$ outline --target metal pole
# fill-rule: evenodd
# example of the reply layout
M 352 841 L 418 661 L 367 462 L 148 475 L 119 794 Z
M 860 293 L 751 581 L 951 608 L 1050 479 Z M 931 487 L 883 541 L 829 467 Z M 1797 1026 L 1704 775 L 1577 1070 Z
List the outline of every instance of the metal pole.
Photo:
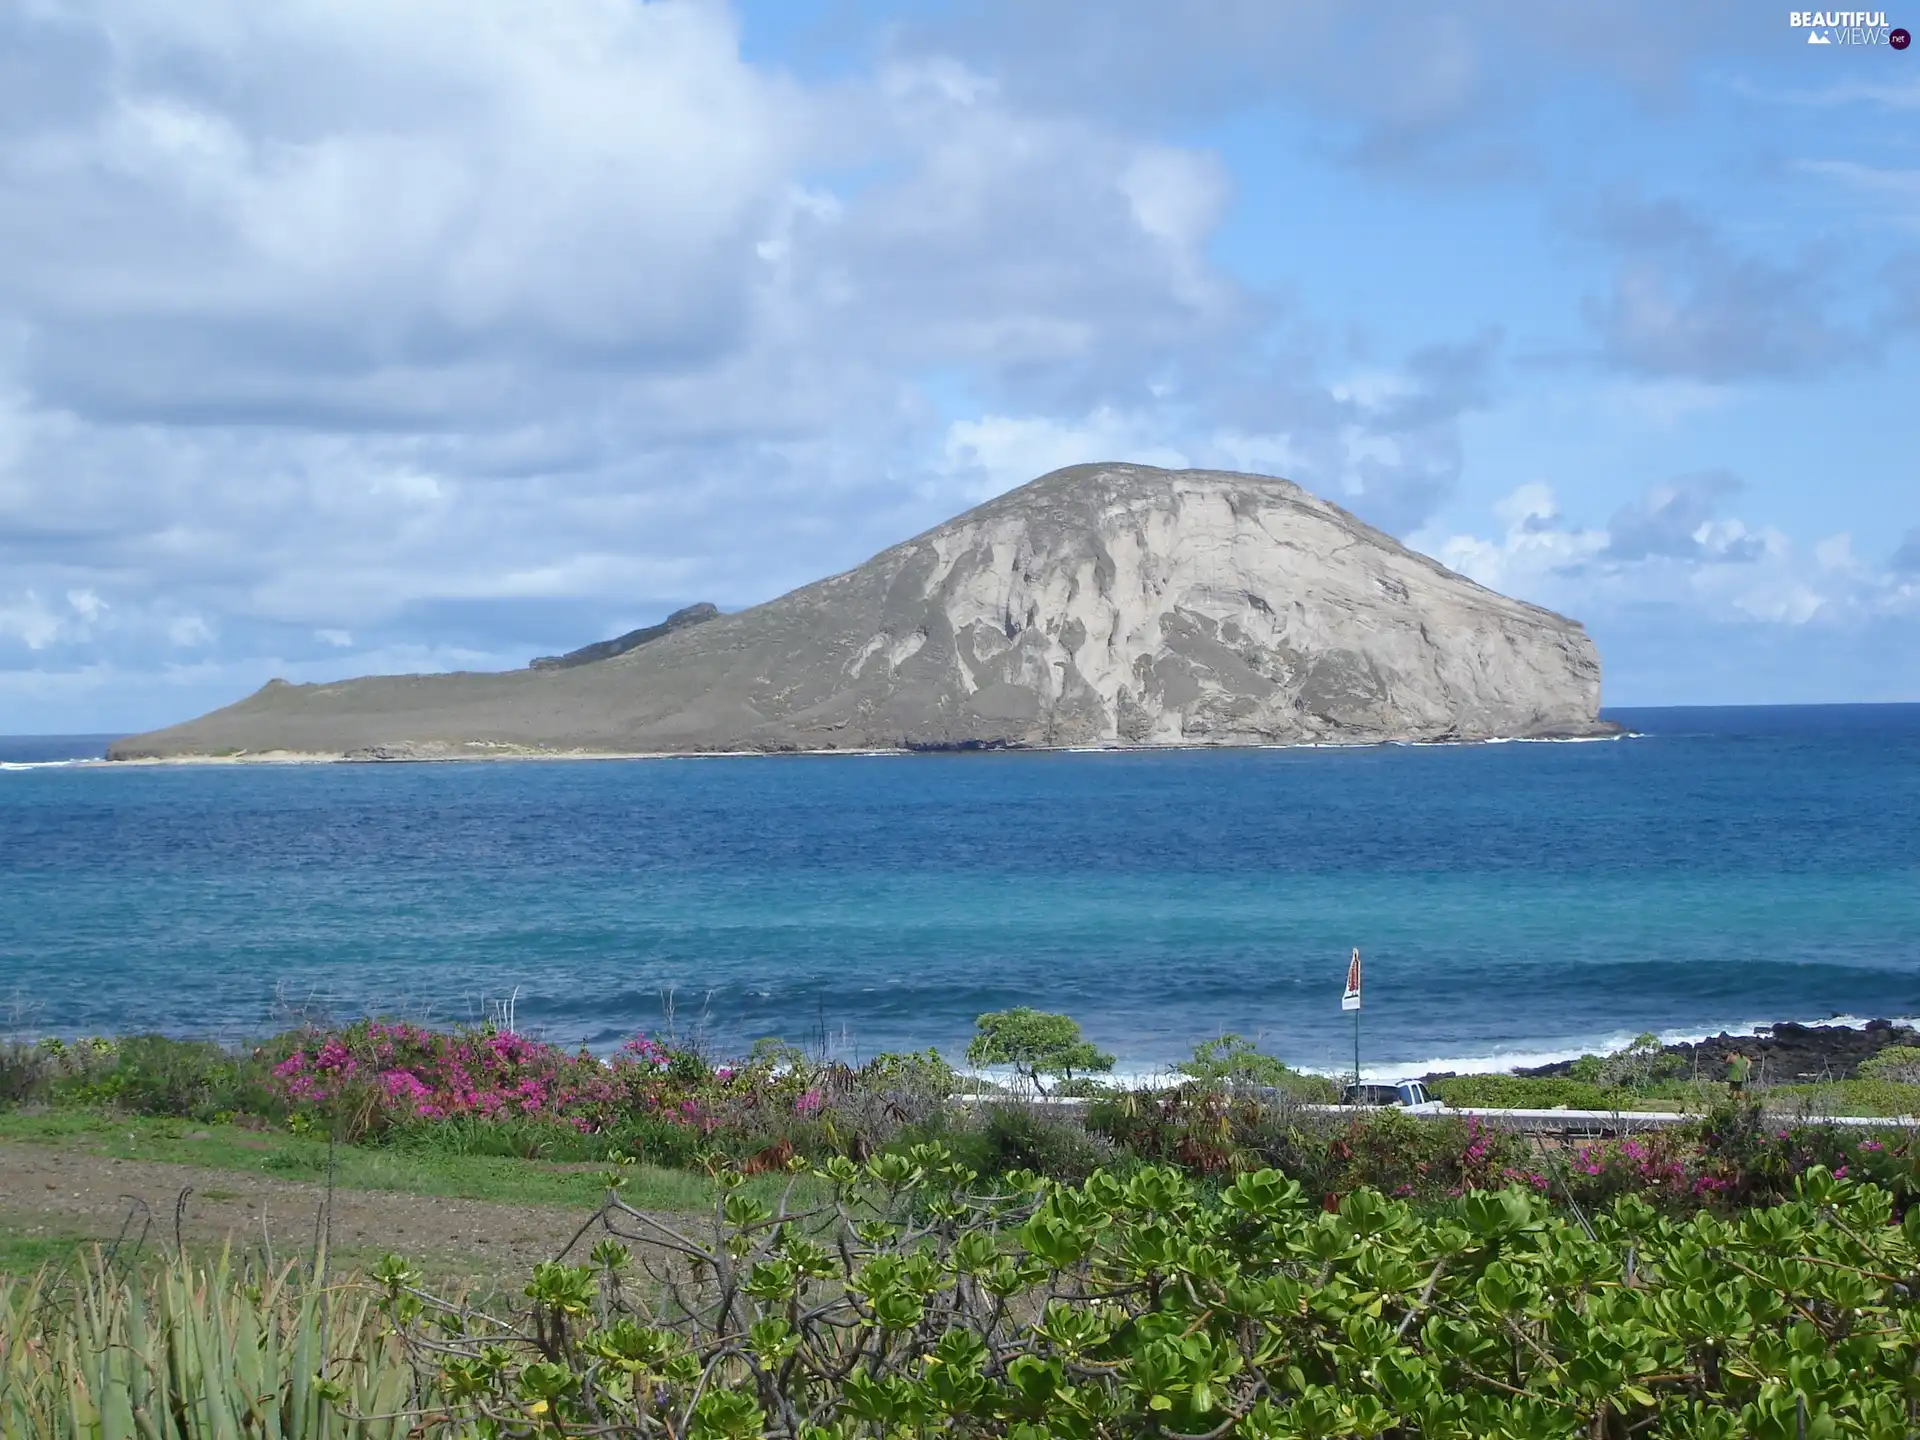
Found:
M 1361 1012 L 1357 1006 L 1354 1012 L 1354 1082 L 1357 1087 L 1361 1082 L 1360 1051 L 1360 1024 Z

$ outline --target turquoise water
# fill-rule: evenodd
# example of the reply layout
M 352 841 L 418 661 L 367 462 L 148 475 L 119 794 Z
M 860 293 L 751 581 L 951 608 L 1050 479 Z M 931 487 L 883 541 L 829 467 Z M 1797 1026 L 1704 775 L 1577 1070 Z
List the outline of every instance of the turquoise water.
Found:
M 934 1044 L 957 1054 L 978 1012 L 1020 1002 L 1070 1012 L 1129 1068 L 1150 1069 L 1229 1029 L 1303 1065 L 1340 1065 L 1351 1053 L 1351 1020 L 1337 1008 L 1348 948 L 1366 956 L 1365 1061 L 1379 1071 L 1560 1053 L 1647 1029 L 1680 1035 L 1769 1020 L 1920 1014 L 1920 706 L 1617 712 L 1641 736 L 1616 742 L 1338 750 L 669 760 L 465 765 L 154 768 L 27 764 L 100 749 L 99 741 L 0 741 L 0 1005 L 18 1028 L 67 1033 L 148 1029 L 233 1036 L 263 1031 L 291 1004 L 461 1020 L 516 990 L 520 1028 L 599 1045 L 659 1023 L 669 989 L 681 1030 L 700 1024 L 723 1049 L 769 1033 L 851 1055 Z

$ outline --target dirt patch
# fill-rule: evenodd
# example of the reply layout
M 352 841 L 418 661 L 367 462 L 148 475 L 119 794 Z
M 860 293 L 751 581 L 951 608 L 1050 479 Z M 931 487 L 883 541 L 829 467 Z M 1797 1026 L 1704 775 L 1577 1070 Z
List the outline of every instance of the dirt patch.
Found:
M 16 1235 L 113 1243 L 133 1214 L 128 1245 L 152 1216 L 146 1243 L 172 1246 L 178 1204 L 180 1237 L 189 1245 L 226 1243 L 287 1258 L 308 1253 L 325 1210 L 326 1186 L 241 1172 L 111 1157 L 40 1146 L 0 1144 L 0 1229 Z M 589 1212 L 560 1207 L 524 1206 L 391 1192 L 335 1189 L 332 1199 L 331 1232 L 335 1255 L 346 1261 L 367 1260 L 392 1251 L 438 1268 L 505 1280 L 526 1274 L 537 1261 L 554 1258 L 574 1235 Z

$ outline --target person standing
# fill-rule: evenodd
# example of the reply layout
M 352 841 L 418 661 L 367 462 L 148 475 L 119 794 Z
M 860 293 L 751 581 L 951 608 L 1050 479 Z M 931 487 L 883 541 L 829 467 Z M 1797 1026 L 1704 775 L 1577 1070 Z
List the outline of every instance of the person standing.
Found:
M 1729 1082 L 1732 1093 L 1737 1096 L 1746 1092 L 1751 1074 L 1752 1062 L 1743 1052 L 1735 1051 L 1729 1060 Z

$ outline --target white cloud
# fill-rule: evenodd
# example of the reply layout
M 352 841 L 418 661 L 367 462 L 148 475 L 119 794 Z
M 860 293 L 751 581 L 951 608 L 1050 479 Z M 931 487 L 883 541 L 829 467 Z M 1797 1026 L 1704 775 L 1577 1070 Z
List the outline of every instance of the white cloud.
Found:
M 214 629 L 199 615 L 185 615 L 172 618 L 167 624 L 166 631 L 170 643 L 178 648 L 201 648 L 211 643 L 215 637 Z
M 0 636 L 12 637 L 32 651 L 44 650 L 62 636 L 68 627 L 68 620 L 52 608 L 33 591 L 28 591 L 12 601 L 0 604 Z
M 1749 588 L 1733 595 L 1730 601 L 1737 609 L 1758 620 L 1794 626 L 1806 625 L 1828 604 L 1827 598 L 1807 584 L 1782 577 L 1775 582 Z
M 1540 482 L 1531 482 L 1520 486 L 1496 503 L 1493 508 L 1494 514 L 1508 526 L 1510 532 L 1516 530 L 1523 534 L 1546 529 L 1561 516 L 1552 487 Z
M 1920 594 L 1892 572 L 1856 557 L 1844 532 L 1803 548 L 1774 526 L 1754 526 L 1736 517 L 1711 515 L 1696 507 L 1718 503 L 1738 489 L 1729 482 L 1702 486 L 1694 479 L 1650 486 L 1637 502 L 1619 510 L 1608 528 L 1582 527 L 1565 518 L 1552 488 L 1539 481 L 1520 486 L 1491 507 L 1505 528 L 1497 535 L 1425 532 L 1414 536 L 1411 543 L 1481 583 L 1605 627 L 1626 615 L 1666 611 L 1674 623 L 1696 628 L 1753 623 L 1776 627 L 1861 624 L 1920 614 Z M 1697 504 L 1678 503 L 1690 494 Z
M 709 0 L 376 4 L 78 1 L 13 17 L 7 36 L 61 101 L 0 112 L 0 564 L 12 591 L 3 634 L 37 648 L 6 663 L 155 678 L 128 723 L 168 720 L 183 694 L 156 656 L 191 649 L 201 675 L 252 683 L 262 664 L 348 673 L 462 654 L 508 665 L 648 620 L 692 599 L 745 605 L 854 561 L 964 505 L 1064 463 L 1115 458 L 1280 470 L 1395 527 L 1417 522 L 1458 473 L 1456 419 L 1485 360 L 1474 348 L 1395 370 L 1392 395 L 1329 391 L 1317 345 L 1276 301 L 1243 292 L 1208 255 L 1231 195 L 1224 166 L 1204 149 L 1149 141 L 1110 119 L 1012 97 L 992 74 L 934 50 L 889 52 L 872 70 L 812 84 L 742 58 L 733 14 Z M 59 728 L 65 720 L 13 710 L 0 730 Z M 96 615 L 51 597 L 92 594 Z
M 1824 538 L 1815 544 L 1814 551 L 1815 557 L 1821 568 L 1828 570 L 1854 570 L 1861 564 L 1852 553 L 1852 536 L 1848 533 L 1842 532 Z
M 1504 533 L 1491 539 L 1467 534 L 1443 535 L 1425 532 L 1412 536 L 1411 543 L 1455 570 L 1492 589 L 1533 599 L 1551 588 L 1554 578 L 1586 563 L 1605 549 L 1609 538 L 1604 531 L 1571 528 L 1564 525 L 1553 489 L 1541 482 L 1531 482 L 1516 489 L 1494 506 L 1494 514 L 1505 523 Z
M 741 62 L 730 16 L 708 3 L 539 5 L 510 1 L 479 13 L 446 0 L 413 3 L 138 5 L 102 2 L 75 8 L 111 45 L 110 98 L 80 124 L 13 143 L 0 160 L 0 186 L 38 201 L 41 219 L 11 226 L 12 293 L 36 315 L 311 327 L 372 368 L 458 342 L 496 342 L 513 333 L 568 347 L 706 345 L 715 310 L 735 303 L 740 265 L 808 134 L 809 116 L 790 86 Z M 75 233 L 84 206 L 92 234 Z
M 1128 162 L 1119 179 L 1119 187 L 1126 196 L 1141 230 L 1187 252 L 1204 243 L 1223 216 L 1229 189 L 1226 175 L 1217 158 L 1158 144 L 1141 150 Z
M 1220 157 L 1142 128 L 1129 86 L 1060 87 L 903 25 L 873 61 L 815 81 L 743 57 L 735 15 L 716 0 L 376 4 L 374 0 L 73 0 L 8 12 L 4 38 L 41 100 L 0 106 L 0 633 L 0 730 L 63 728 L 64 706 L 130 695 L 123 723 L 155 724 L 279 674 L 312 678 L 387 668 L 506 665 L 642 623 L 693 599 L 743 605 L 850 563 L 962 506 L 1063 464 L 1103 458 L 1285 473 L 1400 534 L 1423 524 L 1455 486 L 1463 463 L 1460 416 L 1490 404 L 1498 334 L 1389 354 L 1353 347 L 1333 385 L 1332 345 L 1282 293 L 1251 293 L 1214 259 L 1234 188 Z M 1358 121 L 1374 154 L 1468 123 L 1495 90 L 1482 30 L 1411 12 L 1374 36 L 1390 55 L 1355 46 L 1336 7 L 1317 6 L 1297 25 L 1246 12 L 1248 53 Z M 1527 500 L 1491 539 L 1445 538 L 1464 569 L 1544 584 L 1608 544 Z M 1648 517 L 1660 544 L 1732 551 L 1771 543 L 1723 518 Z M 1682 423 L 1724 392 L 1680 377 L 1621 387 L 1621 401 Z M 1102 63 L 1163 68 L 1161 50 L 1217 41 L 1160 12 Z M 1412 81 L 1388 94 L 1373 83 L 1381 63 Z
M 1144 436 L 1139 422 L 1104 408 L 1073 424 L 1040 417 L 1017 418 L 991 415 L 972 421 L 956 421 L 948 427 L 944 450 L 945 470 L 960 478 L 970 499 L 983 500 L 1052 470 L 1092 460 L 1119 461 L 1184 469 L 1191 463 L 1186 453 L 1156 444 Z
M 1601 390 L 1597 403 L 1615 415 L 1639 428 L 1671 430 L 1699 416 L 1724 409 L 1734 401 L 1737 392 L 1731 386 L 1682 377 L 1655 379 L 1624 379 L 1611 382 Z

